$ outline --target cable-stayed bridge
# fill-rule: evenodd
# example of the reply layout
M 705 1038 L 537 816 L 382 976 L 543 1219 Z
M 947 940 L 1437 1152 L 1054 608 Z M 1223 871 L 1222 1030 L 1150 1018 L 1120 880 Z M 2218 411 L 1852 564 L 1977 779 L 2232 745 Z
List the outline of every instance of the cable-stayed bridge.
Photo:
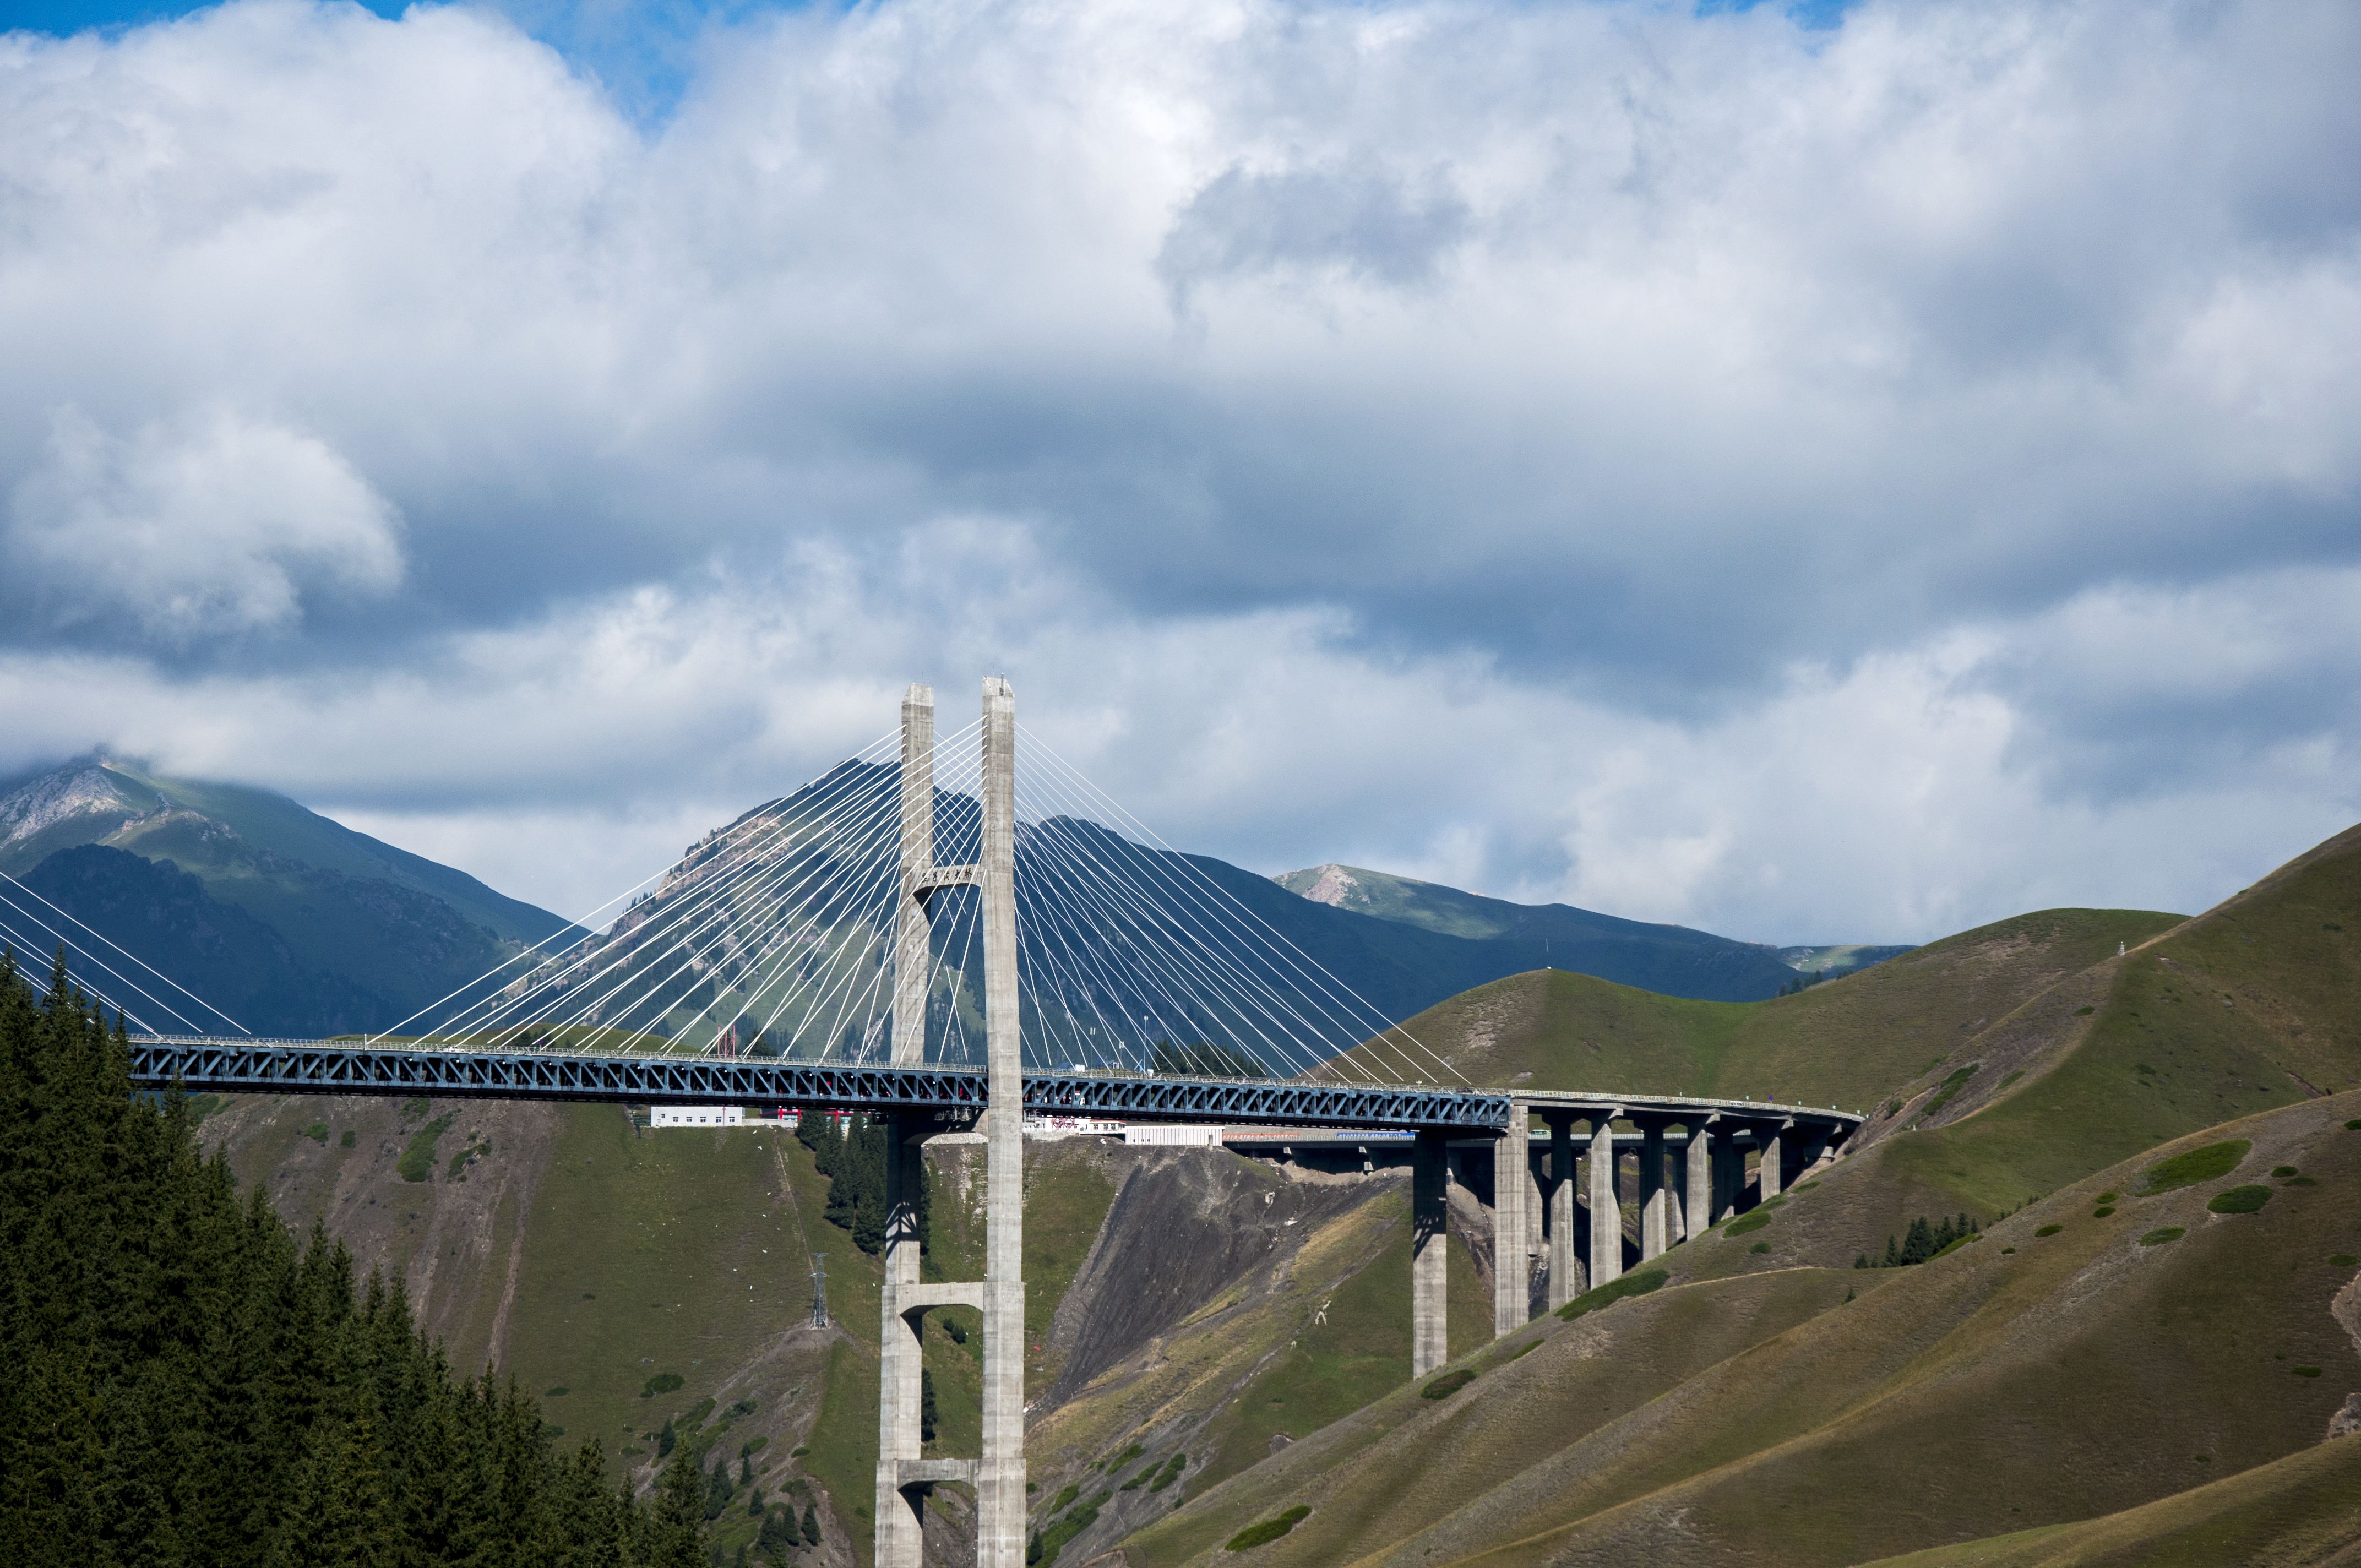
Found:
M 1029 733 L 1022 773 L 1013 691 L 993 678 L 975 724 L 939 739 L 930 688 L 911 687 L 897 729 L 809 784 L 708 835 L 664 874 L 379 1033 L 329 1040 L 264 1040 L 11 878 L 0 889 L 0 928 L 22 947 L 62 946 L 85 988 L 139 1025 L 131 1043 L 134 1081 L 214 1091 L 775 1105 L 865 1111 L 889 1124 L 876 1562 L 916 1568 L 926 1495 L 945 1481 L 976 1488 L 980 1563 L 1017 1568 L 1024 1551 L 1022 1142 L 1025 1113 L 1412 1133 L 1413 1371 L 1422 1376 L 1444 1361 L 1444 1231 L 1451 1142 L 1477 1137 L 1491 1148 L 1496 1233 L 1495 1332 L 1523 1322 L 1538 1273 L 1553 1306 L 1619 1276 L 1629 1247 L 1644 1262 L 1736 1210 L 1772 1197 L 1850 1134 L 1860 1119 L 1830 1109 L 1722 1101 L 1477 1087 L 1259 918 L 1195 862 L 1170 849 Z M 985 1277 L 921 1285 L 914 1214 L 926 1137 L 980 1124 L 987 1145 Z M 917 1325 L 928 1310 L 975 1306 L 984 1316 L 983 1453 L 974 1461 L 921 1457 Z

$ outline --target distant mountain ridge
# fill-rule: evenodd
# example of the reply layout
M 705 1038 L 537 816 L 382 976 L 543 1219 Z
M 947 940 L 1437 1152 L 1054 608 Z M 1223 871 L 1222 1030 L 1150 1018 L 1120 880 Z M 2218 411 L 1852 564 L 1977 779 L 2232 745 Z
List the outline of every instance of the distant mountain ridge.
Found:
M 1699 1000 L 1746 1001 L 1773 997 L 1804 971 L 1829 978 L 1913 950 L 1909 947 L 1850 945 L 1779 948 L 1675 925 L 1638 922 L 1561 904 L 1522 905 L 1365 868 L 1331 863 L 1279 874 L 1273 882 L 1309 901 L 1449 937 L 1492 945 L 1503 962 L 1525 959 L 1501 974 L 1547 968 L 1568 970 L 1665 994 Z
M 92 951 L 71 964 L 87 984 L 130 1005 L 157 1028 L 225 1030 L 224 1020 L 77 929 L 56 912 L 60 909 L 257 1033 L 314 1036 L 385 1028 L 517 951 L 570 929 L 563 917 L 500 894 L 467 874 L 346 828 L 276 793 L 238 784 L 175 779 L 122 760 L 90 755 L 0 785 L 0 870 L 25 886 L 0 885 L 0 926 L 14 947 L 45 961 L 62 932 Z

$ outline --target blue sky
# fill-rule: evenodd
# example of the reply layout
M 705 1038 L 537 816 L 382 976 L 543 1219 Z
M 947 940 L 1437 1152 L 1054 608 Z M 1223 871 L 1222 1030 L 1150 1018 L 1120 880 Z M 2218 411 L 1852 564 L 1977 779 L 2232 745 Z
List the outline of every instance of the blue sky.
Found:
M 136 12 L 10 11 L 0 82 L 0 773 L 104 745 L 187 773 L 261 781 L 554 907 L 581 908 L 887 728 L 903 683 L 1012 676 L 1029 724 L 1173 839 L 1271 872 L 1333 860 L 1780 942 L 1920 939 L 2046 904 L 2199 908 L 2361 816 L 2361 11 L 2337 0 L 2167 9 L 2126 0 L 1728 7 L 1422 0 L 891 0 L 850 10 L 544 5 L 406 10 L 241 0 L 159 27 Z

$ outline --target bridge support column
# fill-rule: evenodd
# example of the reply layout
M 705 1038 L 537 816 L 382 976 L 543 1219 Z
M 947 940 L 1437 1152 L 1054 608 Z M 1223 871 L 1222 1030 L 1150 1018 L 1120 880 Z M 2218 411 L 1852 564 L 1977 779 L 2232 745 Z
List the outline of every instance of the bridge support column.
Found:
M 1671 1198 L 1664 1180 L 1666 1146 L 1663 1122 L 1653 1120 L 1642 1127 L 1642 1141 L 1639 1157 L 1638 1201 L 1640 1206 L 1641 1258 L 1643 1263 L 1660 1255 L 1669 1245 Z
M 1589 1288 L 1594 1289 L 1620 1277 L 1622 1236 L 1617 1157 L 1611 1127 L 1616 1113 L 1609 1110 L 1594 1117 L 1589 1157 L 1590 1257 Z
M 1444 1135 L 1439 1131 L 1422 1131 L 1416 1135 L 1413 1151 L 1411 1236 L 1412 1256 L 1412 1354 L 1414 1377 L 1422 1377 L 1447 1361 L 1447 1152 Z
M 1545 1116 L 1550 1136 L 1547 1223 L 1548 1271 L 1545 1299 L 1549 1310 L 1554 1310 L 1582 1292 L 1577 1274 L 1576 1158 L 1570 1115 L 1563 1113 Z
M 1712 1198 L 1710 1211 L 1713 1223 L 1726 1219 L 1737 1212 L 1744 1188 L 1744 1152 L 1732 1139 L 1729 1124 L 1724 1124 L 1715 1141 L 1711 1155 Z
M 922 1126 L 917 1116 L 886 1112 L 885 1226 L 882 1248 L 881 1377 L 880 1438 L 876 1481 L 876 1568 L 921 1568 L 925 1486 L 903 1485 L 901 1464 L 921 1459 L 921 1314 L 904 1315 L 905 1294 L 918 1283 L 920 1243 L 916 1215 L 923 1172 Z
M 1758 1169 L 1758 1201 L 1767 1201 L 1783 1194 L 1785 1179 L 1783 1128 L 1775 1126 L 1757 1129 L 1757 1140 L 1762 1151 Z
M 1714 1195 L 1711 1174 L 1713 1139 L 1711 1117 L 1692 1121 L 1684 1162 L 1684 1174 L 1686 1191 L 1684 1222 L 1684 1241 L 1698 1235 L 1716 1219 L 1713 1210 Z
M 1531 1317 L 1530 1271 L 1531 1207 L 1534 1194 L 1530 1164 L 1529 1106 L 1512 1099 L 1507 1133 L 1494 1146 L 1493 1330 L 1496 1338 L 1514 1332 Z

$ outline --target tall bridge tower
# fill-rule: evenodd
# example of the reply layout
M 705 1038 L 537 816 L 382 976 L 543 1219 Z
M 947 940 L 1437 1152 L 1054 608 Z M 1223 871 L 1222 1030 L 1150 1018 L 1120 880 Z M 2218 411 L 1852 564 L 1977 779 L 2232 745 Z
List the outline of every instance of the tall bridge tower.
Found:
M 1023 1115 L 1015 886 L 1015 728 L 1013 690 L 1003 677 L 983 682 L 980 859 L 973 864 L 941 866 L 934 862 L 934 698 L 930 686 L 912 685 L 902 705 L 900 892 L 896 916 L 892 1061 L 916 1066 L 925 1061 L 932 896 L 947 887 L 977 887 L 983 924 L 987 1064 L 986 1268 L 983 1281 L 921 1285 L 916 1205 L 923 1173 L 923 1140 L 941 1124 L 930 1113 L 890 1112 L 881 1326 L 881 1424 L 875 1505 L 877 1568 L 921 1568 L 925 1498 L 935 1482 L 964 1479 L 976 1486 L 978 1568 L 1022 1568 L 1026 1511 L 1024 1442 L 1024 1287 L 1022 1277 Z M 926 1311 L 947 1305 L 973 1305 L 983 1318 L 983 1439 L 979 1460 L 925 1460 L 921 1442 L 921 1336 Z

